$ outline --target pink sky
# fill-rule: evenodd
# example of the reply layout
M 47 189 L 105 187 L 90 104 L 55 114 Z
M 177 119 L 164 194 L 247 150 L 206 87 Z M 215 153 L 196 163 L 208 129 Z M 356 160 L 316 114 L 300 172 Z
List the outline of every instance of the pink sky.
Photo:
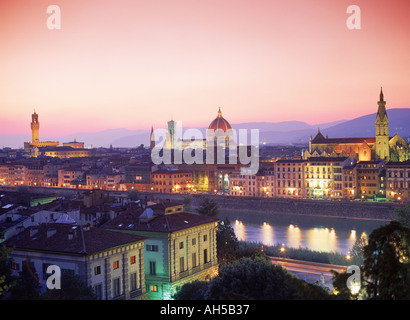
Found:
M 86 0 L 54 1 L 2 0 L 0 4 L 0 133 L 30 134 L 31 114 L 35 108 L 40 117 L 40 136 L 55 136 L 84 131 L 95 131 L 113 128 L 145 129 L 152 127 L 165 127 L 168 119 L 181 120 L 185 126 L 206 126 L 216 117 L 218 106 L 231 124 L 252 121 L 278 121 L 299 120 L 312 124 L 352 118 L 376 112 L 379 91 L 382 85 L 388 109 L 410 107 L 410 2 L 406 0 L 289 0 L 283 1 L 265 0 L 143 0 L 116 1 Z M 53 3 L 61 8 L 61 30 L 48 30 L 46 8 Z M 361 8 L 361 30 L 348 30 L 346 8 L 353 3 Z

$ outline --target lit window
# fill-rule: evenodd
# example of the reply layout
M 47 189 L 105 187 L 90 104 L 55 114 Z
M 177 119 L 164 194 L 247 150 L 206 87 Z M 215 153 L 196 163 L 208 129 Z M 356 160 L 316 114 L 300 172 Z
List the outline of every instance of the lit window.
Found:
M 113 269 L 118 269 L 119 267 L 119 261 L 117 260 L 115 261 L 114 261 L 113 265 Z
M 97 275 L 101 274 L 101 266 L 98 266 L 94 268 L 94 272 L 96 276 Z

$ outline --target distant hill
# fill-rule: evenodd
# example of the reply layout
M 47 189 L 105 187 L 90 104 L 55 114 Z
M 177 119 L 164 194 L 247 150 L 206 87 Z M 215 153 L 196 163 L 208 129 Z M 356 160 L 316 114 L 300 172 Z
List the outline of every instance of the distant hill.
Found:
M 312 125 L 302 121 L 266 122 L 255 122 L 232 124 L 232 127 L 237 130 L 242 129 L 259 129 L 260 142 L 267 144 L 307 144 L 310 136 L 314 137 L 316 135 L 319 127 L 322 133 L 331 137 L 373 137 L 375 133 L 375 129 L 374 125 L 376 117 L 375 113 L 349 120 L 342 120 L 334 122 Z M 150 138 L 150 130 L 132 130 L 120 128 L 118 129 L 111 129 L 95 132 L 81 132 L 59 137 L 41 137 L 42 140 L 60 141 L 61 143 L 75 140 L 85 142 L 86 147 L 108 147 L 111 145 L 114 147 L 135 147 L 143 144 L 148 147 Z M 387 109 L 389 122 L 390 134 L 392 136 L 397 133 L 404 138 L 410 137 L 410 108 L 400 109 Z M 0 147 L 5 147 L 18 148 L 23 147 L 23 142 L 31 140 L 31 136 L 27 135 L 10 135 L 4 134 L 0 136 Z M 206 127 L 198 128 L 202 131 L 205 138 Z M 166 128 L 166 122 L 163 127 Z M 184 127 L 184 130 L 189 129 Z
M 323 130 L 321 130 L 323 134 L 326 134 L 330 137 L 373 137 L 375 134 L 375 127 L 376 113 L 367 115 L 333 126 Z M 398 134 L 403 137 L 410 137 L 410 108 L 405 109 L 388 109 L 387 112 L 389 123 L 389 133 L 391 136 Z

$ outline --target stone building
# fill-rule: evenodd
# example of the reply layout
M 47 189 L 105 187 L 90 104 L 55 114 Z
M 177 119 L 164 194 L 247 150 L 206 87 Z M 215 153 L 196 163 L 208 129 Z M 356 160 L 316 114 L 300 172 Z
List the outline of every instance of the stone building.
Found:
M 39 281 L 43 291 L 47 290 L 46 280 L 51 275 L 47 273 L 47 268 L 51 265 L 57 266 L 61 271 L 65 270 L 79 275 L 86 285 L 92 287 L 100 300 L 113 300 L 146 299 L 144 260 L 144 245 L 145 237 L 97 228 L 66 223 L 49 223 L 27 228 L 3 243 L 14 250 L 9 254 L 13 261 L 12 268 L 15 275 L 22 270 L 23 265 L 27 266 L 35 279 Z M 65 290 L 62 286 L 60 290 Z
M 395 162 L 391 161 L 385 164 L 386 172 L 386 196 L 388 200 L 405 201 L 410 201 L 410 160 L 404 162 Z
M 357 164 L 357 184 L 358 194 L 362 199 L 368 198 L 385 197 L 385 191 L 386 187 L 385 182 L 385 165 L 383 161 L 379 160 L 375 160 L 371 161 L 359 161 Z
M 410 158 L 410 148 L 408 143 L 401 137 L 397 134 L 391 137 L 389 130 L 389 123 L 383 91 L 381 89 L 378 105 L 378 109 L 375 122 L 375 137 L 333 138 L 326 137 L 318 130 L 317 134 L 314 138 L 310 137 L 309 144 L 309 150 L 303 153 L 303 158 L 307 159 L 310 157 L 348 157 L 357 159 L 359 161 L 364 161 L 379 160 L 388 161 L 392 158 L 397 161 L 404 161 Z
M 216 276 L 218 272 L 216 237 L 217 218 L 198 215 L 184 212 L 182 204 L 166 202 L 152 206 L 136 208 L 120 215 L 102 226 L 105 228 L 143 236 L 148 238 L 145 243 L 145 257 L 146 283 L 148 299 L 153 300 L 164 300 L 171 299 L 173 295 L 183 284 L 197 280 L 203 281 L 208 280 Z

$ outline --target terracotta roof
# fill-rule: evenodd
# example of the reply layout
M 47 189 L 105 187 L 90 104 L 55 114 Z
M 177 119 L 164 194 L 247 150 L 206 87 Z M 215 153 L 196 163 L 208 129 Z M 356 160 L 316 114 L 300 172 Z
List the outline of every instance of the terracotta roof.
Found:
M 307 162 L 314 162 L 318 161 L 325 162 L 344 162 L 349 157 L 312 157 L 308 158 Z
M 122 233 L 93 227 L 85 228 L 78 225 L 61 223 L 50 223 L 24 229 L 25 230 L 5 241 L 5 245 L 16 249 L 35 250 L 35 251 L 85 255 L 107 250 L 107 249 L 132 243 L 144 240 L 148 238 L 140 236 Z M 35 229 L 39 230 L 35 234 L 31 234 Z M 47 233 L 55 233 L 48 237 Z M 70 232 L 72 235 L 72 239 L 69 239 Z
M 375 142 L 375 137 L 367 137 L 347 138 L 324 138 L 321 134 L 321 138 L 316 136 L 312 141 L 313 144 L 352 144 L 363 143 L 374 144 Z
M 161 210 L 172 207 L 179 206 L 183 205 L 183 203 L 167 201 L 163 201 L 165 202 L 161 202 L 148 206 L 152 209 L 155 210 Z
M 219 221 L 220 219 L 216 217 L 202 216 L 202 215 L 184 212 L 176 213 L 165 215 L 159 215 L 153 216 L 148 222 L 144 222 L 139 216 L 143 213 L 143 209 L 142 209 L 124 213 L 109 221 L 102 226 L 103 228 L 110 229 L 134 231 L 157 232 L 163 232 L 167 233 L 181 230 L 200 225 Z
M 187 170 L 173 169 L 159 169 L 157 170 L 152 172 L 152 174 L 189 174 L 193 172 Z

